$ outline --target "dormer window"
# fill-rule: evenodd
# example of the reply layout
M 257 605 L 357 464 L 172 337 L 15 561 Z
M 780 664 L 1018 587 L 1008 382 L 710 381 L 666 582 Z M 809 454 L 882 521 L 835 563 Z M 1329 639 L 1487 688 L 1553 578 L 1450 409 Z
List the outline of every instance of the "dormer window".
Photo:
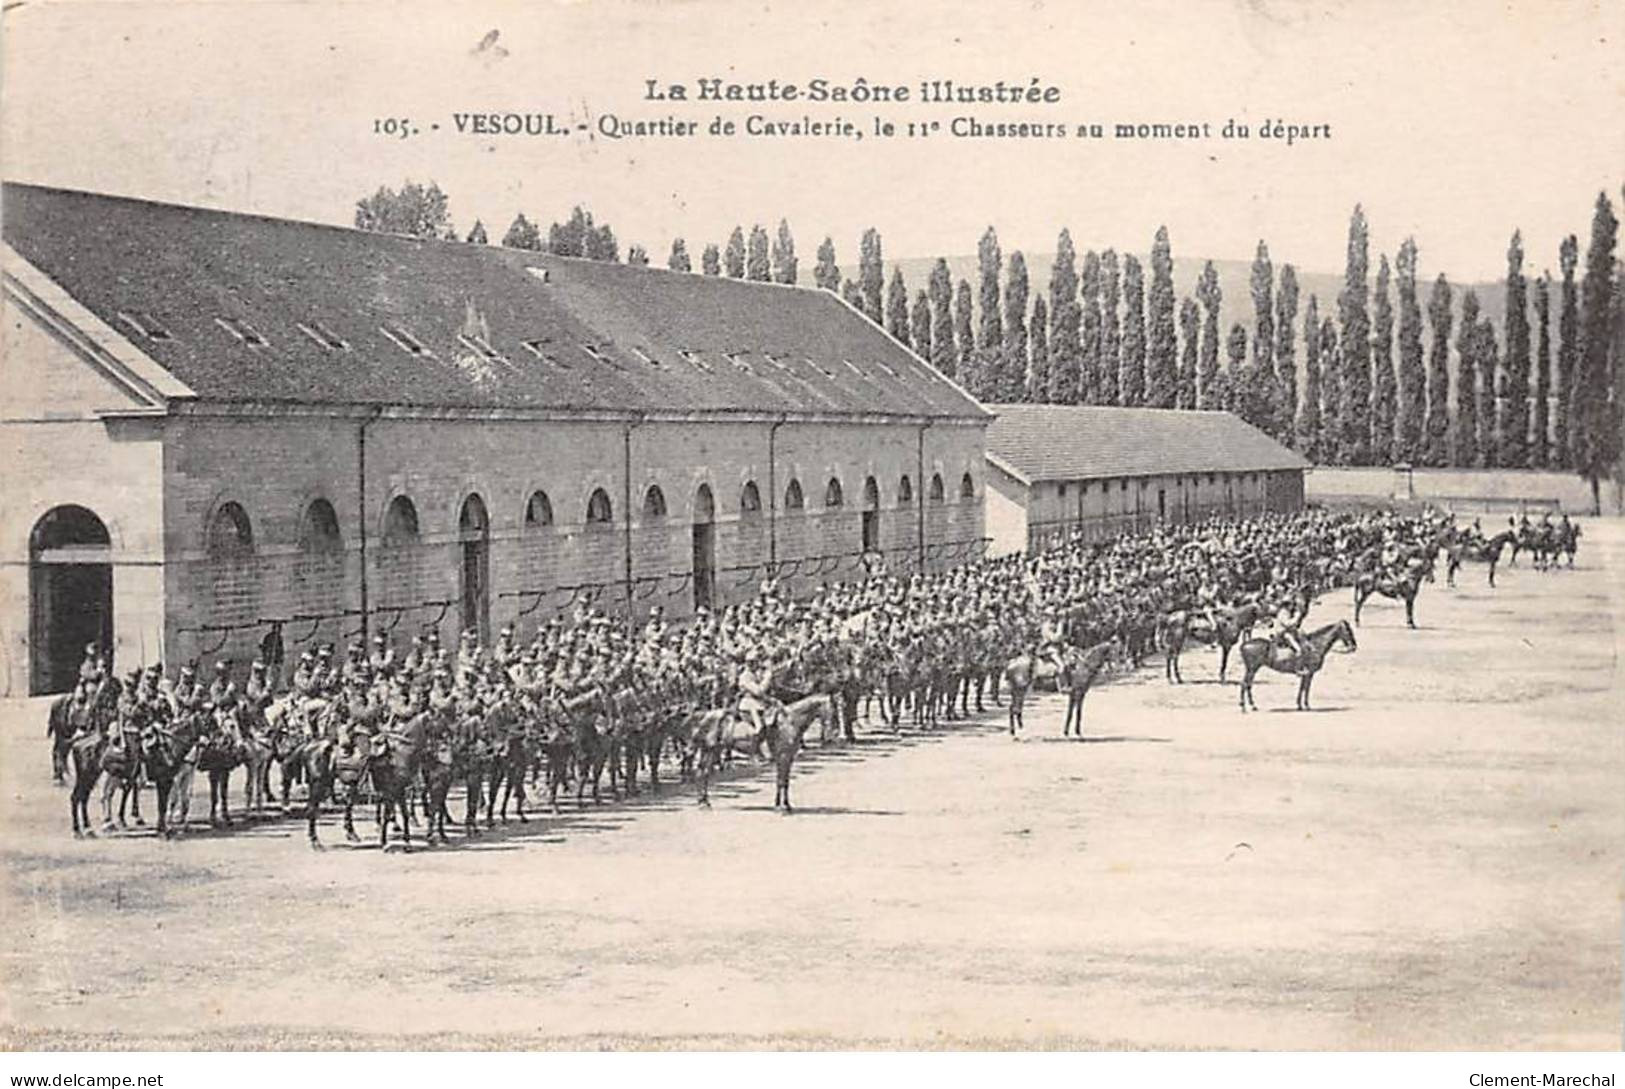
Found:
M 505 362 L 502 356 L 482 336 L 467 334 L 460 334 L 458 338 L 459 342 L 485 359 L 494 362 Z
M 696 369 L 705 373 L 710 373 L 711 367 L 701 359 L 698 353 L 693 350 L 684 348 L 678 349 L 679 354 L 682 358 Z
M 221 318 L 217 317 L 214 321 L 229 333 L 252 348 L 263 348 L 268 346 L 268 340 L 244 320 L 237 318 Z
M 886 374 L 894 379 L 898 378 L 897 372 L 891 367 L 885 363 L 877 361 L 876 365 L 880 367 Z
M 581 346 L 584 352 L 593 360 L 611 366 L 618 366 L 612 358 L 600 347 L 589 344 L 582 344 Z
M 634 347 L 633 352 L 640 359 L 651 367 L 659 370 L 663 365 L 642 348 Z
M 842 362 L 850 371 L 862 378 L 869 377 L 866 372 L 861 369 L 851 361 L 843 358 Z
M 546 348 L 548 341 L 545 337 L 522 341 L 522 346 L 537 358 L 545 363 L 556 366 L 562 369 L 570 369 L 569 365 L 559 358 L 547 353 Z
M 173 339 L 169 331 L 165 328 L 151 315 L 143 311 L 117 311 L 117 317 L 122 323 L 142 337 L 155 341 L 165 341 Z
M 805 360 L 809 366 L 816 370 L 827 378 L 834 379 L 834 372 L 833 372 L 809 357 Z
M 347 342 L 318 321 L 313 321 L 298 323 L 296 327 L 309 338 L 325 349 L 336 351 L 348 350 L 349 346 Z
M 754 375 L 755 371 L 751 366 L 744 358 L 744 353 L 740 352 L 728 352 L 724 354 L 726 359 L 737 369 L 746 374 Z
M 385 325 L 380 327 L 380 331 L 392 342 L 403 350 L 416 357 L 432 357 L 432 352 L 410 332 L 399 326 Z

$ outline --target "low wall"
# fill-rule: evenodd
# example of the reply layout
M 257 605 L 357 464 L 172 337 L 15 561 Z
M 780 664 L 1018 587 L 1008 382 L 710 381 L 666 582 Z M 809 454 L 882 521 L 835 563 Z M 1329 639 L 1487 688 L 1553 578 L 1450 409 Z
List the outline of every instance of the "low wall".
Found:
M 1573 472 L 1503 469 L 1440 469 L 1418 468 L 1407 472 L 1388 468 L 1345 468 L 1317 467 L 1306 473 L 1306 499 L 1312 503 L 1334 504 L 1340 501 L 1410 500 L 1471 509 L 1475 506 L 1515 510 L 1520 502 L 1536 505 L 1551 502 L 1566 513 L 1589 514 L 1593 508 L 1590 485 Z M 1625 513 L 1625 500 L 1619 482 L 1606 480 L 1600 486 L 1602 513 L 1610 515 Z

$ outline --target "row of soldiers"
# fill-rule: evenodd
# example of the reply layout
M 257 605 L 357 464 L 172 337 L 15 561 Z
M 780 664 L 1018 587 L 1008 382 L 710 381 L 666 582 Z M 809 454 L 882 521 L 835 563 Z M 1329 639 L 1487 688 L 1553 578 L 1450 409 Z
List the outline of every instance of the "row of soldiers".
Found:
M 1414 554 L 1443 524 L 1442 515 L 1407 518 L 1386 511 L 1355 514 L 1310 511 L 1157 528 L 1100 543 L 1075 539 L 1039 554 L 992 558 L 933 575 L 877 575 L 858 581 L 826 585 L 804 600 L 787 599 L 775 584 L 766 584 L 754 599 L 718 610 L 700 609 L 687 624 L 669 623 L 658 606 L 638 625 L 586 604 L 542 624 L 527 644 L 508 626 L 489 647 L 467 630 L 454 648 L 443 646 L 432 629 L 399 649 L 379 633 L 369 649 L 353 642 L 341 658 L 331 644 L 300 654 L 288 688 L 294 700 L 322 700 L 360 722 L 407 718 L 423 710 L 477 710 L 521 694 L 539 703 L 613 685 L 705 706 L 736 706 L 759 722 L 784 692 L 786 674 L 812 685 L 861 673 L 873 681 L 893 669 L 927 667 L 984 672 L 1024 649 L 1057 655 L 1065 642 L 1089 643 L 1147 628 L 1172 609 L 1193 609 L 1212 618 L 1245 598 L 1263 603 L 1274 617 L 1278 635 L 1290 641 L 1308 603 L 1338 563 L 1378 546 L 1389 563 Z M 125 699 L 168 715 L 241 705 L 252 715 L 282 696 L 265 661 L 255 659 L 239 688 L 229 660 L 221 659 L 206 680 L 189 664 L 171 682 L 157 665 L 131 673 L 122 687 Z M 99 647 L 87 647 L 81 690 L 97 686 L 108 672 Z

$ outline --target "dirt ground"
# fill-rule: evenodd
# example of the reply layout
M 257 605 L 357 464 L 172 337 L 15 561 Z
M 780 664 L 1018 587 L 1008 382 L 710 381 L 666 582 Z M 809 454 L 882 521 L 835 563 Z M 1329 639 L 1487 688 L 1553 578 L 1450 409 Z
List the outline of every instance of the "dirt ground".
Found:
M 0 1047 L 290 1047 L 912 1046 L 1335 1049 L 1611 1049 L 1621 1046 L 1622 859 L 1625 855 L 1625 741 L 1618 660 L 1625 522 L 1587 523 L 1577 570 L 1541 575 L 1521 564 L 1489 591 L 1482 566 L 1423 589 L 1416 632 L 1385 599 L 1370 605 L 1354 656 L 1334 656 L 1316 685 L 1314 713 L 1293 713 L 1290 677 L 1259 681 L 1260 714 L 1242 716 L 1210 650 L 1186 656 L 1184 687 L 1171 688 L 1151 666 L 1090 695 L 1085 742 L 1062 742 L 1057 698 L 1043 696 L 1016 744 L 997 715 L 930 735 L 866 736 L 859 745 L 811 752 L 794 778 L 795 817 L 774 815 L 767 771 L 735 773 L 703 812 L 689 790 L 538 820 L 434 851 L 347 849 L 330 821 L 327 853 L 312 853 L 291 821 L 161 843 L 147 834 L 72 840 L 64 790 L 49 784 L 41 702 L 0 710 Z M 1320 603 L 1314 622 L 1352 614 L 1343 591 Z

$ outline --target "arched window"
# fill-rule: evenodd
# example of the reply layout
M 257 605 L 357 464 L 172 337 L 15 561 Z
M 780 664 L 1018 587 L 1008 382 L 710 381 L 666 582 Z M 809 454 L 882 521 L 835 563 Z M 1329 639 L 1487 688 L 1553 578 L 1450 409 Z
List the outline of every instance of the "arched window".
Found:
M 930 501 L 934 503 L 941 503 L 945 501 L 945 486 L 940 473 L 934 473 L 931 480 L 928 493 Z
M 527 502 L 525 516 L 525 526 L 530 527 L 542 527 L 551 526 L 555 520 L 549 497 L 542 491 L 537 491 L 532 494 Z
M 391 502 L 386 512 L 383 536 L 384 545 L 393 546 L 403 545 L 415 542 L 420 534 L 418 514 L 412 501 L 405 496 L 397 496 Z
M 234 557 L 246 555 L 253 551 L 253 539 L 251 523 L 243 507 L 236 502 L 228 501 L 219 506 L 210 520 L 208 528 L 207 547 L 209 554 L 216 557 Z
M 972 475 L 968 472 L 963 474 L 960 484 L 960 499 L 975 499 L 975 487 Z
M 459 517 L 459 534 L 466 539 L 472 537 L 483 537 L 487 535 L 489 527 L 488 512 L 480 496 L 476 494 L 470 494 L 462 506 Z
M 667 505 L 662 490 L 656 485 L 651 485 L 646 491 L 643 504 L 643 518 L 648 519 L 656 519 L 665 517 L 667 513 Z
M 331 552 L 340 550 L 342 546 L 337 516 L 332 504 L 324 498 L 317 498 L 308 504 L 301 521 L 299 543 L 302 552 Z
M 901 478 L 898 493 L 899 505 L 906 505 L 913 501 L 913 491 L 911 479 L 906 473 Z
M 586 521 L 588 525 L 606 525 L 612 522 L 613 517 L 611 500 L 605 489 L 597 488 L 591 494 L 588 501 L 586 513 Z
M 864 487 L 864 508 L 870 510 L 878 509 L 880 502 L 880 496 L 877 481 L 871 476 L 866 479 Z
M 741 513 L 747 517 L 761 513 L 761 501 L 758 488 L 754 480 L 745 484 L 741 492 L 740 505 Z
M 714 497 L 709 485 L 703 483 L 697 488 L 694 502 L 693 521 L 697 524 L 709 523 L 714 519 L 715 511 L 715 504 Z
M 785 494 L 784 505 L 787 510 L 800 510 L 804 508 L 805 502 L 803 492 L 798 480 L 792 479 L 787 488 Z
M 829 481 L 826 489 L 825 504 L 826 508 L 833 508 L 843 506 L 844 499 L 841 485 L 838 478 L 832 477 Z

